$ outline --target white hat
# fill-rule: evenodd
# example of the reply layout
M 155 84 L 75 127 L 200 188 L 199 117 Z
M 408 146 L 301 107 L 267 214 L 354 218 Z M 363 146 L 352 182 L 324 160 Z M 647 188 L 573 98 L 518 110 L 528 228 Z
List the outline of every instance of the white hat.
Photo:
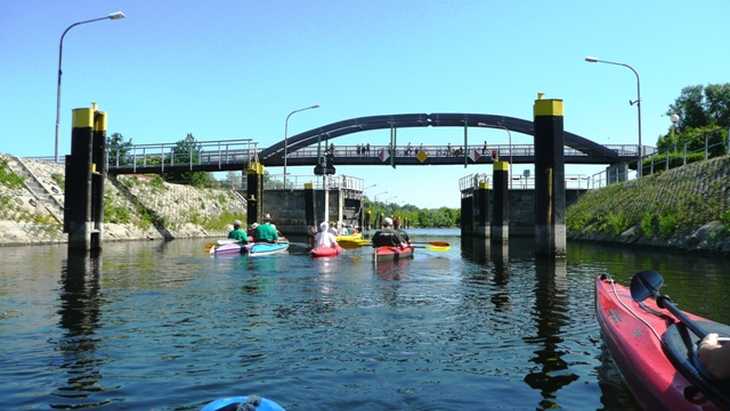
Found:
M 329 226 L 327 222 L 322 222 L 319 226 L 319 228 L 321 232 L 326 232 L 328 230 Z
M 241 226 L 241 221 L 239 220 L 234 220 L 233 223 L 234 226 Z
M 258 223 L 254 222 L 251 226 L 252 229 L 256 229 L 259 225 Z
M 393 224 L 393 220 L 389 217 L 385 217 L 383 221 L 384 225 L 388 226 L 392 226 Z

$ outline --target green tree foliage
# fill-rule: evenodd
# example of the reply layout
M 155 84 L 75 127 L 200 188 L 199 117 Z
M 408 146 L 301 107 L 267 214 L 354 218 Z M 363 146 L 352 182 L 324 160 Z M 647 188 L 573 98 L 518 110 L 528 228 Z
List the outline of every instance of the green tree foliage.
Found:
M 192 134 L 188 133 L 183 139 L 177 142 L 173 150 L 173 160 L 174 164 L 189 164 L 192 156 L 192 163 L 197 164 L 201 149 L 200 145 Z M 211 187 L 215 185 L 214 179 L 207 172 L 191 171 L 184 171 L 180 172 L 168 172 L 163 175 L 164 180 L 172 183 L 185 184 L 200 187 Z
M 679 118 L 675 130 L 669 129 L 667 133 L 659 137 L 657 144 L 660 151 L 682 151 L 686 143 L 688 151 L 704 150 L 705 137 L 711 145 L 725 142 L 728 137 L 728 128 L 730 128 L 730 83 L 724 84 L 710 84 L 706 86 L 698 85 L 686 87 L 682 90 L 680 96 L 669 107 L 667 115 L 677 114 Z M 722 154 L 724 149 L 719 144 L 711 154 L 715 155 Z
M 125 141 L 123 135 L 120 133 L 113 133 L 107 137 L 106 145 L 110 163 L 115 164 L 118 158 L 120 164 L 125 164 L 129 161 L 132 161 L 127 158 L 127 154 L 132 146 L 132 139 Z
M 409 227 L 450 227 L 457 226 L 460 221 L 460 210 L 444 207 L 433 209 L 421 209 L 411 204 L 399 205 L 395 203 L 373 202 L 366 200 L 366 206 L 371 212 L 372 219 L 371 224 L 375 224 L 377 217 L 381 215 L 385 217 L 397 217 L 402 221 L 406 221 Z

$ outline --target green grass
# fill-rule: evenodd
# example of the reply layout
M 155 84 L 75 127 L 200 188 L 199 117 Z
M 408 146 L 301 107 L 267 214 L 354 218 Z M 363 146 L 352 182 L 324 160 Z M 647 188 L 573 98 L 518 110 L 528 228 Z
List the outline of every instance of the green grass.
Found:
M 166 190 L 166 188 L 164 184 L 164 180 L 158 175 L 156 175 L 151 178 L 149 182 L 150 186 L 154 188 L 156 191 L 161 192 Z
M 237 213 L 225 211 L 213 216 L 204 216 L 197 212 L 193 212 L 188 215 L 186 221 L 200 226 L 207 230 L 220 231 L 226 228 L 235 220 L 246 221 L 246 213 Z
M 51 178 L 59 187 L 63 189 L 65 185 L 65 180 L 64 175 L 57 173 L 51 173 Z
M 22 188 L 23 186 L 24 179 L 13 172 L 9 167 L 6 159 L 0 159 L 0 184 L 12 189 Z

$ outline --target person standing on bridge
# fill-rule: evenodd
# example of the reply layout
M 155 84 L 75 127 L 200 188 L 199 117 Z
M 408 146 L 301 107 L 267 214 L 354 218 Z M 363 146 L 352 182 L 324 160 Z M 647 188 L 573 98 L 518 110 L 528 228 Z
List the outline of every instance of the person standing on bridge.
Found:
M 233 229 L 228 234 L 228 239 L 234 240 L 238 243 L 242 244 L 246 244 L 248 241 L 248 234 L 241 227 L 241 221 L 236 219 L 233 223 Z
M 277 229 L 271 222 L 271 218 L 269 214 L 266 214 L 263 219 L 263 224 L 259 225 L 254 231 L 254 238 L 256 242 L 276 243 L 278 239 Z

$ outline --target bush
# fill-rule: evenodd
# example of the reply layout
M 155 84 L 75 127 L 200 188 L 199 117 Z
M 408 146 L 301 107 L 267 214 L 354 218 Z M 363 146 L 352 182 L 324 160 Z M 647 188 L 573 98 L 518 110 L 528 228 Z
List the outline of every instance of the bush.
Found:
M 630 227 L 629 221 L 625 214 L 620 212 L 618 213 L 609 213 L 606 218 L 605 224 L 609 232 L 614 235 L 619 235 L 625 231 Z
M 650 238 L 656 236 L 656 227 L 657 223 L 654 215 L 649 213 L 645 213 L 641 219 L 640 226 L 642 233 L 646 236 Z
M 659 234 L 665 238 L 669 237 L 674 234 L 679 226 L 678 220 L 679 220 L 677 215 L 673 213 L 667 213 L 659 217 L 658 222 Z
M 64 175 L 57 173 L 52 173 L 50 177 L 59 187 L 63 189 L 65 184 L 65 180 Z
M 151 178 L 149 182 L 152 187 L 158 191 L 163 191 L 165 190 L 164 181 L 159 175 L 156 175 Z
M 0 159 L 0 184 L 12 189 L 22 188 L 24 179 L 13 172 L 9 167 L 5 159 Z

